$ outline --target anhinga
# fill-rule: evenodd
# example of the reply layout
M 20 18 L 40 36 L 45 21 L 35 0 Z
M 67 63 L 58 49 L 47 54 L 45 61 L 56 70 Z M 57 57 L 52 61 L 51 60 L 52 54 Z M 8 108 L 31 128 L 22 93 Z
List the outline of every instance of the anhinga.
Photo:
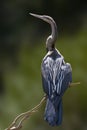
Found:
M 39 15 L 31 13 L 29 14 L 35 17 L 39 18 L 48 23 L 51 25 L 52 32 L 50 36 L 48 37 L 46 41 L 46 45 L 47 53 L 45 57 L 43 58 L 41 66 L 42 78 L 43 89 L 47 96 L 47 101 L 45 111 L 44 119 L 52 126 L 60 125 L 62 122 L 62 97 L 65 91 L 69 86 L 69 85 L 72 81 L 72 69 L 70 64 L 69 63 L 65 63 L 64 58 L 60 53 L 55 47 L 55 42 L 57 38 L 57 27 L 55 22 L 52 17 L 45 15 Z

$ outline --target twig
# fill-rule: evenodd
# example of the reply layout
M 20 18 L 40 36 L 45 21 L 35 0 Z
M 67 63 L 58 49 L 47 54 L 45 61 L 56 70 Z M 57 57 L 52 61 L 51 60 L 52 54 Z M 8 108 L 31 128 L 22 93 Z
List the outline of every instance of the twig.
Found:
M 70 83 L 69 87 L 72 87 L 80 84 L 80 82 L 76 82 L 74 83 Z
M 24 113 L 22 113 L 16 117 L 9 127 L 4 130 L 20 130 L 22 128 L 23 124 L 24 121 L 28 118 L 34 113 L 38 111 L 38 110 L 46 99 L 46 94 L 42 99 L 39 104 L 30 110 Z
M 40 103 L 30 110 L 26 112 L 22 113 L 15 118 L 9 127 L 4 130 L 20 130 L 22 128 L 24 121 L 28 118 L 34 113 L 38 111 L 38 110 L 46 99 L 47 98 L 45 94 L 44 96 L 40 102 Z M 69 87 L 75 86 L 80 84 L 80 82 L 75 82 L 77 83 L 70 83 Z

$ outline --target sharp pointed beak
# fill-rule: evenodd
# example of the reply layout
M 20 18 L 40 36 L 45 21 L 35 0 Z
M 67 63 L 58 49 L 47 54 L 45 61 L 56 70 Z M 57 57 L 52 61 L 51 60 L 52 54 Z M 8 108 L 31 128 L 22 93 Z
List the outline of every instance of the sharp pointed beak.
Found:
M 32 13 L 28 13 L 31 15 L 37 18 L 44 20 L 44 17 L 41 15 L 34 14 Z
M 29 14 L 31 15 L 44 21 L 48 23 L 49 23 L 49 21 L 46 17 L 46 15 L 41 15 L 30 13 Z

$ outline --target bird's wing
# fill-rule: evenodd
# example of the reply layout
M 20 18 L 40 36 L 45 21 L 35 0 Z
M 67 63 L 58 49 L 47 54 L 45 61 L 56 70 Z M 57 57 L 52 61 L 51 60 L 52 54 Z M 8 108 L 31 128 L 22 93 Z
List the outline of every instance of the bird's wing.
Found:
M 43 88 L 45 92 L 47 95 L 51 95 L 52 91 L 53 82 L 52 79 L 53 77 L 52 72 L 53 64 L 53 60 L 49 57 L 47 57 L 43 60 L 41 68 L 42 67 L 41 69 L 42 71 L 42 78 Z
M 47 94 L 53 96 L 51 95 L 55 92 L 58 94 L 62 93 L 61 92 L 62 83 L 64 79 L 67 74 L 67 73 L 71 72 L 71 69 L 70 64 L 65 63 L 63 57 L 58 58 L 55 60 L 54 61 L 51 57 L 47 57 L 43 60 L 42 65 L 42 81 L 44 90 Z
M 58 95 L 59 94 L 63 92 L 63 88 L 64 90 L 66 88 L 66 86 L 67 88 L 72 79 L 72 73 L 71 75 L 72 71 L 71 66 L 69 63 L 65 63 L 64 60 L 61 62 L 61 64 L 60 68 L 55 70 L 56 67 L 57 69 L 57 65 L 54 69 L 54 76 L 53 74 L 54 80 L 53 79 L 54 83 L 53 81 L 54 85 L 54 88 Z M 55 62 L 60 62 L 58 60 Z

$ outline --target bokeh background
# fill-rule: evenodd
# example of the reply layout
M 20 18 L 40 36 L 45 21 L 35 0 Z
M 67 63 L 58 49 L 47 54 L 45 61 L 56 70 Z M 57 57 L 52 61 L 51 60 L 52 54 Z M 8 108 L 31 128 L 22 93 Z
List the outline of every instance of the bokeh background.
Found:
M 47 37 L 50 33 L 50 26 L 46 23 L 29 15 L 29 12 L 40 14 L 46 14 L 52 16 L 56 22 L 58 26 L 58 39 L 56 42 L 56 46 L 59 50 L 64 56 L 66 62 L 70 62 L 72 66 L 73 72 L 73 82 L 81 81 L 81 84 L 76 87 L 71 87 L 73 88 L 68 89 L 63 97 L 63 122 L 61 126 L 57 127 L 50 127 L 43 119 L 45 104 L 41 107 L 40 111 L 34 114 L 24 125 L 23 130 L 49 130 L 47 129 L 54 130 L 87 130 L 87 1 L 83 0 L 82 1 L 78 0 L 36 0 L 38 1 L 32 0 L 33 1 L 25 0 L 1 0 L 0 3 L 0 130 L 7 128 L 12 121 L 17 115 L 30 109 L 39 103 L 44 94 L 42 87 L 41 80 L 41 74 L 40 70 L 41 64 L 42 59 L 46 53 L 45 46 L 45 42 Z

